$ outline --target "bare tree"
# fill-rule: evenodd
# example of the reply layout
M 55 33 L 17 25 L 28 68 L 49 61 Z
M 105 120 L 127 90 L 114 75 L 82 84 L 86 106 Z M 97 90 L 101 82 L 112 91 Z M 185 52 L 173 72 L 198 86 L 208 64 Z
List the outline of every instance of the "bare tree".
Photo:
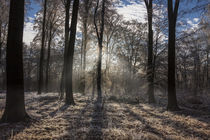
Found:
M 43 17 L 42 28 L 42 32 L 41 47 L 40 58 L 39 67 L 39 71 L 38 86 L 38 94 L 41 94 L 43 87 L 43 73 L 44 57 L 44 53 L 45 47 L 44 49 L 45 41 L 45 28 L 46 16 L 47 4 L 47 0 L 44 0 L 44 10 Z
M 152 23 L 153 13 L 153 9 L 152 4 L 153 6 L 153 0 L 144 0 L 147 10 L 148 22 L 148 57 L 147 72 L 148 86 L 148 97 L 149 97 L 148 99 L 149 103 L 153 103 L 155 102 L 154 93 L 154 71 L 152 70 L 154 70 L 153 66 L 154 68 L 153 62 L 154 64 L 153 59 L 153 34 Z
M 66 104 L 74 105 L 75 104 L 73 96 L 73 88 L 72 83 L 73 65 L 73 60 L 75 44 L 76 33 L 77 23 L 78 16 L 79 4 L 79 0 L 74 0 L 72 14 L 71 26 L 70 31 L 70 36 L 68 46 L 67 53 L 64 59 L 66 59 L 63 61 L 66 61 L 65 72 L 65 82 L 66 100 Z
M 100 30 L 98 29 L 97 20 L 96 22 L 98 8 L 99 6 L 99 0 L 97 2 L 97 4 L 95 9 L 94 18 L 94 23 L 97 36 L 98 42 L 99 52 L 98 50 L 98 55 L 97 70 L 97 85 L 98 99 L 102 98 L 101 83 L 101 78 L 102 56 L 103 40 L 104 24 L 105 7 L 105 0 L 102 0 L 102 5 L 101 16 L 99 24 L 100 22 Z

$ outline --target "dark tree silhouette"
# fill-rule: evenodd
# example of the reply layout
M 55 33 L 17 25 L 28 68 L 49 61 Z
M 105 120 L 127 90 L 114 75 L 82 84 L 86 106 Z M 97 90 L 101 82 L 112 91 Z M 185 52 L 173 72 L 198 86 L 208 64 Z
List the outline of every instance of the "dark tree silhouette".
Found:
M 15 122 L 22 121 L 29 117 L 26 112 L 25 110 L 24 95 L 24 89 L 23 68 L 23 63 L 22 52 L 23 44 L 22 42 L 23 38 L 24 16 L 24 0 L 11 0 L 10 3 L 9 25 L 8 29 L 7 48 L 6 62 L 7 80 L 7 87 L 6 102 L 6 106 L 1 121 L 4 122 Z
M 62 74 L 61 79 L 60 90 L 61 94 L 60 96 L 61 100 L 63 97 L 65 86 L 65 78 L 64 74 L 65 76 L 65 71 L 66 63 L 65 59 L 67 56 L 66 57 L 68 48 L 69 37 L 69 33 L 70 29 L 69 24 L 70 17 L 69 14 L 71 2 L 73 0 L 64 0 L 65 12 L 65 41 L 64 56 L 64 62 Z
M 43 87 L 43 73 L 44 57 L 44 53 L 45 37 L 45 30 L 46 14 L 47 4 L 47 0 L 44 0 L 44 11 L 43 16 L 42 29 L 42 33 L 41 46 L 40 59 L 39 68 L 39 72 L 38 87 L 38 94 L 41 94 Z
M 154 70 L 153 66 L 154 68 L 153 62 L 154 64 L 153 59 L 153 33 L 152 24 L 153 10 L 152 6 L 153 0 L 144 0 L 147 10 L 148 22 L 148 57 L 147 72 L 148 86 L 148 97 L 149 97 L 148 99 L 149 103 L 155 103 L 154 92 Z
M 69 104 L 73 105 L 75 104 L 73 96 L 73 88 L 72 83 L 73 67 L 73 60 L 74 52 L 75 42 L 76 34 L 77 22 L 78 16 L 79 4 L 79 0 L 74 0 L 73 6 L 72 17 L 71 23 L 70 34 L 69 42 L 66 56 L 65 57 L 66 64 L 65 69 L 65 83 L 66 99 L 66 104 Z
M 178 12 L 179 4 L 179 0 L 175 0 L 175 5 L 173 9 L 173 0 L 168 0 L 168 16 L 169 28 L 168 45 L 168 104 L 167 109 L 172 111 L 175 110 L 179 110 L 179 108 L 177 102 L 176 94 L 175 69 L 176 68 L 175 63 L 176 52 L 175 51 L 175 47 L 176 29 L 176 24 Z
M 104 24 L 105 6 L 105 0 L 102 1 L 102 6 L 101 15 L 101 19 L 100 17 L 101 21 L 99 22 L 100 24 L 100 32 L 99 30 L 96 22 L 96 18 L 99 4 L 99 0 L 97 2 L 97 4 L 95 10 L 94 19 L 94 23 L 97 36 L 98 40 L 98 44 L 99 50 L 98 55 L 97 70 L 97 86 L 98 98 L 99 100 L 102 96 L 101 85 L 101 72 L 102 60 L 102 56 L 103 40 Z
M 1 57 L 2 59 L 1 55 L 2 45 L 2 24 L 0 20 L 0 64 L 1 66 Z M 2 67 L 0 67 L 0 68 L 1 68 Z

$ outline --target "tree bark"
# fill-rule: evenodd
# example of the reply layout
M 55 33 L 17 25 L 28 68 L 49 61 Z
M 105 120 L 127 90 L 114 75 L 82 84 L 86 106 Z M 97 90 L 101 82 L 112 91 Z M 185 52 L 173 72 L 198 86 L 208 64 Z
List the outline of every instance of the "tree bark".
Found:
M 102 61 L 102 44 L 100 44 L 99 47 L 98 57 L 97 68 L 97 86 L 98 98 L 101 98 L 102 97 L 102 93 L 100 92 L 102 92 L 101 89 L 101 69 L 102 63 L 101 65 Z
M 2 38 L 2 25 L 0 20 L 0 68 L 3 72 L 2 59 L 2 41 L 3 43 Z M 0 81 L 1 84 L 2 82 L 2 87 L 0 87 L 1 88 L 3 89 L 3 81 Z M 2 75 L 0 75 L 1 76 L 3 77 L 3 73 Z
M 179 109 L 177 102 L 176 94 L 175 73 L 175 60 L 176 54 L 175 49 L 176 27 L 176 23 L 178 10 L 179 4 L 179 0 L 176 0 L 175 2 L 175 6 L 173 11 L 173 0 L 168 0 L 168 11 L 169 29 L 168 47 L 168 104 L 167 109 L 172 111 L 176 110 L 180 110 Z
M 23 38 L 24 16 L 24 0 L 11 0 L 10 3 L 9 25 L 8 31 L 7 46 L 7 50 L 6 48 L 7 54 L 6 56 L 7 84 L 6 105 L 4 113 L 1 120 L 3 122 L 14 122 L 23 121 L 27 118 L 29 118 L 25 110 L 24 95 L 24 88 L 23 67 L 23 58 L 22 54 L 23 44 L 22 42 Z
M 145 0 L 146 7 L 147 7 L 148 23 L 148 57 L 147 72 L 148 88 L 148 92 L 147 90 L 148 95 L 148 99 L 149 103 L 155 103 L 154 92 L 154 73 L 153 68 L 154 70 L 153 66 L 154 68 L 153 61 L 153 34 L 152 23 L 153 11 L 152 4 L 153 0 Z
M 1 55 L 2 45 L 2 34 L 1 36 L 2 32 L 2 25 L 0 20 L 0 67 L 1 65 L 1 57 L 2 59 Z
M 43 19 L 42 28 L 42 32 L 41 47 L 40 57 L 39 68 L 39 72 L 38 87 L 38 94 L 41 94 L 43 87 L 43 73 L 44 57 L 44 53 L 45 37 L 45 28 L 46 16 L 47 4 L 47 0 L 44 0 L 44 8 Z
M 82 80 L 83 84 L 82 83 L 83 86 L 83 91 L 85 94 L 85 86 L 86 82 L 85 84 L 86 72 L 85 74 L 86 66 L 86 56 L 87 42 L 88 44 L 87 39 L 87 17 L 85 17 L 84 23 L 83 27 L 84 25 L 84 32 L 83 30 L 84 35 L 83 48 L 83 72 L 82 70 L 83 76 L 83 82 Z
M 52 24 L 51 22 L 49 35 L 48 46 L 47 58 L 46 67 L 46 79 L 45 84 L 46 88 L 46 92 L 48 92 L 49 88 L 49 81 L 48 83 L 49 79 L 49 73 L 50 61 L 51 49 L 52 35 L 53 37 L 52 32 Z
M 100 28 L 100 32 L 99 32 L 96 21 L 96 14 L 98 9 L 99 1 L 99 0 L 97 2 L 97 3 L 94 16 L 94 23 L 95 27 L 98 40 L 98 45 L 99 49 L 98 54 L 97 71 L 97 89 L 98 97 L 98 101 L 101 101 L 102 96 L 101 83 L 101 77 L 102 57 L 103 40 L 104 24 L 105 7 L 105 0 L 102 1 L 102 6 L 101 17 Z
M 66 97 L 66 104 L 70 104 L 73 105 L 75 104 L 73 96 L 73 88 L 72 83 L 73 67 L 73 60 L 74 52 L 75 42 L 76 34 L 77 22 L 78 14 L 79 4 L 79 0 L 74 0 L 72 16 L 71 25 L 71 29 L 68 47 L 67 54 L 65 59 L 66 63 L 65 72 L 65 81 Z
M 70 32 L 69 22 L 70 14 L 69 14 L 71 2 L 73 0 L 67 0 L 65 4 L 65 41 L 64 56 L 64 61 L 62 74 L 61 79 L 60 89 L 61 95 L 60 97 L 62 100 L 65 88 L 65 75 L 66 63 L 65 59 L 67 56 L 68 47 L 69 37 L 69 30 Z
M 210 82 L 209 78 L 210 80 L 209 75 L 209 50 L 210 47 L 208 45 L 209 48 L 207 48 L 207 54 L 206 59 L 207 57 L 206 69 L 207 73 L 206 71 L 207 81 L 206 79 L 207 83 L 206 87 L 208 88 L 209 86 L 208 82 L 209 84 Z

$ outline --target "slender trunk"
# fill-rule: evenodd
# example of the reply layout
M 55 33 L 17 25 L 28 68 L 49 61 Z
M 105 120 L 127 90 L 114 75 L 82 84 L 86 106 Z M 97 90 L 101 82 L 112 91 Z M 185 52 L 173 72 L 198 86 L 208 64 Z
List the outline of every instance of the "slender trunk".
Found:
M 8 31 L 7 46 L 6 50 L 7 52 L 6 58 L 7 82 L 7 84 L 6 105 L 4 113 L 1 120 L 3 122 L 15 122 L 22 121 L 29 117 L 26 112 L 25 110 L 24 95 L 24 86 L 23 65 L 23 59 L 22 52 L 23 44 L 22 42 L 23 38 L 24 16 L 24 0 L 11 0 L 10 3 L 9 25 Z
M 133 51 L 133 47 L 132 45 L 131 51 L 132 52 L 128 53 L 132 55 L 129 57 L 129 79 L 132 80 L 132 65 Z
M 186 62 L 186 58 L 184 58 L 184 81 L 185 89 L 188 89 L 188 85 L 187 82 L 188 84 L 187 79 L 187 75 Z
M 0 66 L 2 66 L 1 64 L 1 60 L 2 56 L 1 57 L 2 44 L 2 25 L 0 21 Z M 0 68 L 1 68 L 2 67 L 0 67 Z
M 0 69 L 2 70 L 3 69 L 2 62 L 2 51 L 1 53 L 2 47 L 2 25 L 0 20 Z M 2 82 L 2 87 L 0 87 L 1 88 L 3 89 L 3 81 L 0 81 L 1 84 Z M 2 76 L 3 79 L 3 72 L 2 75 L 0 75 L 1 76 Z
M 194 84 L 193 87 L 194 87 L 194 91 L 193 91 L 194 92 L 194 96 L 196 96 L 197 95 L 197 89 L 198 87 L 197 87 L 197 71 L 196 71 L 196 67 L 198 67 L 196 66 L 196 57 L 194 56 L 194 69 L 193 69 L 193 73 L 194 73 Z M 194 54 L 195 55 L 195 54 Z
M 60 94 L 59 99 L 62 100 L 64 95 L 64 69 L 63 69 L 61 74 L 61 78 L 60 89 Z
M 85 83 L 86 75 L 86 71 L 85 73 L 86 69 L 86 56 L 87 42 L 88 44 L 87 39 L 87 16 L 84 22 L 84 39 L 83 46 L 84 44 L 83 51 L 83 55 L 84 53 L 83 60 L 83 79 L 84 77 L 83 82 L 83 91 L 85 94 L 85 88 L 86 84 L 85 86 L 86 82 Z
M 97 86 L 98 98 L 101 98 L 102 97 L 101 88 L 101 68 L 102 64 L 101 66 L 102 60 L 102 41 L 100 41 L 99 48 L 98 56 L 97 69 Z
M 52 25 L 50 25 L 50 30 L 48 44 L 47 60 L 46 65 L 46 79 L 45 84 L 46 88 L 46 92 L 48 92 L 49 86 L 49 81 L 48 83 L 49 79 L 49 72 L 50 62 L 51 48 L 52 34 Z
M 155 46 L 153 58 L 153 72 L 154 76 L 153 76 L 155 80 L 156 76 L 156 66 L 157 52 L 158 48 L 159 34 L 161 32 L 158 32 L 156 38 L 156 39 L 155 43 L 156 41 Z M 153 82 L 153 84 L 154 84 L 154 83 Z
M 105 0 L 102 1 L 102 6 L 101 17 L 100 28 L 100 32 L 99 32 L 96 22 L 96 14 L 98 9 L 99 1 L 99 0 L 97 1 L 97 5 L 95 10 L 94 19 L 94 23 L 96 31 L 96 32 L 98 39 L 98 45 L 99 49 L 98 56 L 97 71 L 97 87 L 98 97 L 98 101 L 101 101 L 102 97 L 101 84 L 101 72 L 102 60 L 102 56 L 103 40 L 104 24 L 105 7 Z
M 155 103 L 154 92 L 154 77 L 153 66 L 154 68 L 153 63 L 153 37 L 152 20 L 153 15 L 152 2 L 154 0 L 148 0 L 150 1 L 145 1 L 146 7 L 147 7 L 148 21 L 148 40 L 149 38 L 148 43 L 148 55 L 147 72 L 148 88 L 148 92 L 147 90 L 148 95 L 148 99 L 149 103 Z
M 107 40 L 106 45 L 106 67 L 105 71 L 106 77 L 108 72 L 109 66 L 108 67 L 109 54 L 109 45 L 108 38 L 109 38 L 107 34 L 106 36 L 106 42 Z
M 83 74 L 83 54 L 84 56 L 83 49 L 84 44 L 83 46 L 84 38 L 84 34 L 83 32 L 82 38 L 81 49 L 81 53 L 80 58 L 81 56 L 80 67 L 81 69 L 80 70 L 81 74 Z M 84 75 L 82 75 L 82 76 L 83 76 Z
M 207 83 L 206 82 L 207 85 L 207 89 L 209 86 L 210 81 L 209 78 L 210 80 L 209 75 L 209 50 L 207 50 L 207 57 L 206 70 L 207 72 L 206 73 L 207 81 L 206 79 Z
M 180 84 L 179 73 L 179 68 L 176 64 L 175 72 L 176 71 L 175 73 L 176 77 L 176 88 L 180 89 L 178 88 L 180 88 Z M 175 61 L 176 63 L 176 60 Z M 181 68 L 180 67 L 180 69 L 181 69 Z
M 86 54 L 87 50 L 86 52 L 88 41 L 88 33 L 87 35 L 88 31 L 88 19 L 90 7 L 90 2 L 91 1 L 87 0 L 85 2 L 85 10 L 86 14 L 84 18 L 84 42 L 83 43 L 84 47 L 84 51 L 83 49 L 84 53 L 83 60 L 84 58 L 83 65 L 84 63 L 83 67 L 84 73 L 86 69 Z
M 92 97 L 90 98 L 94 99 L 95 91 L 95 83 L 96 85 L 95 80 L 95 73 L 93 73 L 92 78 L 92 86 L 93 84 L 92 91 Z
M 66 104 L 70 104 L 74 105 L 73 90 L 72 82 L 73 68 L 73 62 L 74 50 L 75 44 L 76 32 L 77 22 L 78 14 L 79 4 L 79 0 L 74 0 L 72 16 L 71 25 L 71 29 L 69 41 L 67 54 L 65 60 L 66 61 L 65 74 L 66 78 L 65 79 L 66 98 Z
M 201 74 L 200 67 L 201 69 L 200 59 L 199 52 L 197 52 L 197 57 L 196 61 L 197 65 L 197 71 L 196 69 L 197 73 L 197 83 L 198 89 L 200 92 L 201 86 Z M 197 49 L 197 51 L 198 51 L 198 50 Z
M 43 87 L 43 73 L 44 57 L 44 52 L 45 48 L 44 50 L 45 40 L 45 28 L 46 16 L 47 0 L 44 0 L 44 7 L 43 20 L 42 29 L 42 33 L 41 48 L 40 57 L 39 68 L 39 72 L 38 87 L 38 94 L 41 94 Z

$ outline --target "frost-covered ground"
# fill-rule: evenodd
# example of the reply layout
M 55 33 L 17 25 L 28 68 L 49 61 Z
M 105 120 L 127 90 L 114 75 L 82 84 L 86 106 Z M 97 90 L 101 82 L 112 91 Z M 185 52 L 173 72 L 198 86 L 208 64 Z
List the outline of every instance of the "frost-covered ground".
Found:
M 27 123 L 5 124 L 0 124 L 0 139 L 45 139 L 67 139 L 78 140 L 87 139 L 91 140 L 98 139 L 110 139 L 117 140 L 137 139 L 135 140 L 144 139 L 152 139 L 156 140 L 163 139 L 187 139 L 191 140 L 196 139 L 202 139 L 206 140 L 210 139 L 210 111 L 208 105 L 195 105 L 197 107 L 182 105 L 183 110 L 178 112 L 168 112 L 163 105 L 150 105 L 144 102 L 138 103 L 133 102 L 131 103 L 120 100 L 115 97 L 105 98 L 101 103 L 96 101 L 96 99 L 91 99 L 91 96 L 79 94 L 80 93 L 75 94 L 76 106 L 65 106 L 63 102 L 58 102 L 58 93 L 50 93 L 39 96 L 34 93 L 26 93 L 26 107 L 27 111 L 35 120 Z M 5 102 L 5 95 L 0 93 L 0 116 L 2 115 Z

